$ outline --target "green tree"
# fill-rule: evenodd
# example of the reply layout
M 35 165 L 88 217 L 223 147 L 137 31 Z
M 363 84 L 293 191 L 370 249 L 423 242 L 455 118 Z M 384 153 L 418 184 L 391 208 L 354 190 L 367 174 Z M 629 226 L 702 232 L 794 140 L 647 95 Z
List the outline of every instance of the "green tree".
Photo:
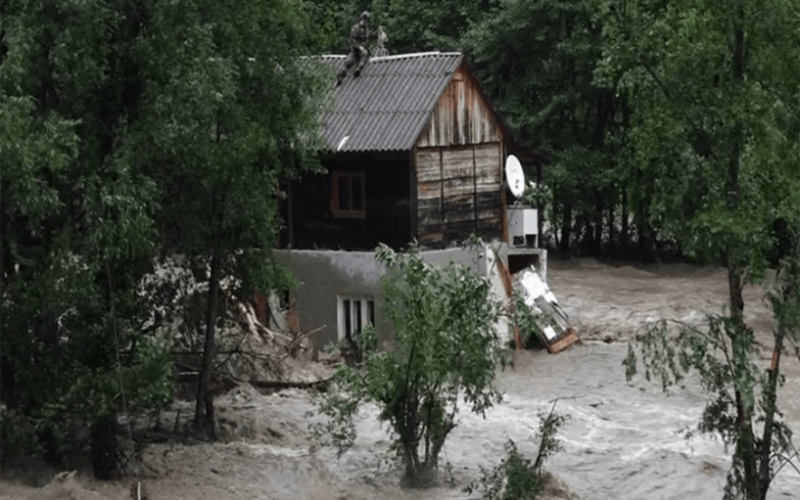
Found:
M 493 99 L 500 113 L 524 144 L 545 154 L 550 160 L 543 173 L 553 195 L 548 201 L 550 220 L 561 253 L 568 253 L 574 245 L 585 253 L 600 254 L 603 240 L 614 240 L 618 214 L 617 210 L 621 195 L 625 212 L 624 187 L 618 175 L 619 145 L 622 139 L 625 103 L 615 95 L 613 83 L 595 82 L 594 73 L 602 53 L 601 39 L 603 24 L 597 13 L 598 2 L 578 2 L 571 0 L 508 0 L 473 24 L 462 38 L 463 46 L 485 89 Z M 623 213 L 623 241 L 627 236 L 627 213 Z
M 797 38 L 798 3 L 773 0 L 755 2 L 688 0 L 675 3 L 611 2 L 607 5 L 604 62 L 597 78 L 617 80 L 621 91 L 628 93 L 636 104 L 631 120 L 630 166 L 637 166 L 640 190 L 649 197 L 633 201 L 645 206 L 666 232 L 674 234 L 688 255 L 700 261 L 722 263 L 728 270 L 729 307 L 726 316 L 712 316 L 705 331 L 682 327 L 677 337 L 672 337 L 662 323 L 645 335 L 645 360 L 668 385 L 677 371 L 698 370 L 710 391 L 718 396 L 707 407 L 702 430 L 722 433 L 736 447 L 726 495 L 730 498 L 764 499 L 773 476 L 774 453 L 783 450 L 785 434 L 776 420 L 776 385 L 780 379 L 778 364 L 765 377 L 755 358 L 753 331 L 744 322 L 742 289 L 746 282 L 761 278 L 775 244 L 771 230 L 775 220 L 796 221 L 799 188 L 798 153 L 800 68 Z M 787 325 L 775 331 L 774 356 L 779 358 Z M 648 354 L 647 349 L 667 355 L 661 361 Z M 756 424 L 762 417 L 766 425 L 758 432 Z
M 47 456 L 54 459 L 75 425 L 91 426 L 95 474 L 107 478 L 116 468 L 115 432 L 118 411 L 144 411 L 164 404 L 171 394 L 169 348 L 152 323 L 159 297 L 143 293 L 142 279 L 152 271 L 155 258 L 182 252 L 190 262 L 211 268 L 206 327 L 206 360 L 198 397 L 197 434 L 213 434 L 213 406 L 208 390 L 220 280 L 229 278 L 242 295 L 277 286 L 288 279 L 269 254 L 279 227 L 277 205 L 283 180 L 317 164 L 306 152 L 316 150 L 316 119 L 324 87 L 335 79 L 312 60 L 300 57 L 309 37 L 301 0 L 272 2 L 128 1 L 91 0 L 78 2 L 11 0 L 0 5 L 0 199 L 2 299 L 0 315 L 4 402 L 13 414 L 32 423 Z
M 197 393 L 194 435 L 214 439 L 214 409 L 210 386 L 217 326 L 228 312 L 220 306 L 220 281 L 233 280 L 232 291 L 245 299 L 256 290 L 266 293 L 287 284 L 286 274 L 271 256 L 280 228 L 278 209 L 282 183 L 292 176 L 320 167 L 314 153 L 320 144 L 316 132 L 318 112 L 334 75 L 312 60 L 302 58 L 307 25 L 301 0 L 239 3 L 188 0 L 180 2 L 161 2 L 154 6 L 152 24 L 136 46 L 143 76 L 149 83 L 144 92 L 140 114 L 124 147 L 160 188 L 157 222 L 162 231 L 162 254 L 180 254 L 208 275 L 203 354 Z
M 90 425 L 94 430 L 91 440 L 95 475 L 108 478 L 116 467 L 116 445 L 113 441 L 117 411 L 162 405 L 169 396 L 168 368 L 157 345 L 143 336 L 137 327 L 142 318 L 137 291 L 138 280 L 147 269 L 153 245 L 153 185 L 131 168 L 130 158 L 119 148 L 136 95 L 137 80 L 129 75 L 130 40 L 139 26 L 134 5 L 92 1 L 78 3 L 17 1 L 3 3 L 0 20 L 0 219 L 2 235 L 2 321 L 3 397 L 10 412 L 33 423 L 48 459 L 57 460 L 64 437 L 73 425 Z
M 409 53 L 425 51 L 456 51 L 461 49 L 461 38 L 472 22 L 475 22 L 500 3 L 496 0 L 451 0 L 444 2 L 433 0 L 373 0 L 370 5 L 376 25 L 382 25 L 390 38 L 388 46 L 391 54 Z
M 312 45 L 317 52 L 343 54 L 349 50 L 347 40 L 351 26 L 356 23 L 362 11 L 369 10 L 372 15 L 371 30 L 382 27 L 389 36 L 387 47 L 391 55 L 427 51 L 449 51 L 460 50 L 462 36 L 473 22 L 477 21 L 499 4 L 499 0 L 451 0 L 446 2 L 426 0 L 304 0 L 313 30 Z
M 495 330 L 501 307 L 491 299 L 489 282 L 466 267 L 452 264 L 444 270 L 425 263 L 416 251 L 401 255 L 382 245 L 376 252 L 377 259 L 387 267 L 387 273 L 382 279 L 385 310 L 394 327 L 394 349 L 379 352 L 376 330 L 368 325 L 359 339 L 365 359 L 361 367 L 339 366 L 335 379 L 341 390 L 328 396 L 322 404 L 322 412 L 330 417 L 327 430 L 341 450 L 350 445 L 355 437 L 352 418 L 361 402 L 374 402 L 380 409 L 380 419 L 388 422 L 395 436 L 393 449 L 403 461 L 407 483 L 414 487 L 429 486 L 435 478 L 439 455 L 447 437 L 457 424 L 455 420 L 462 397 L 472 411 L 482 414 L 500 395 L 492 386 L 497 366 L 504 361 L 504 354 Z
M 539 413 L 540 421 L 538 435 L 539 444 L 537 456 L 533 462 L 520 453 L 512 439 L 506 443 L 506 457 L 496 466 L 490 470 L 481 469 L 481 477 L 477 484 L 472 483 L 466 488 L 467 494 L 479 488 L 483 490 L 482 500 L 534 500 L 543 492 L 546 482 L 546 477 L 542 470 L 544 463 L 549 457 L 562 450 L 561 442 L 556 437 L 558 430 L 569 420 L 569 415 L 561 415 L 555 412 L 556 401 L 549 413 Z
M 345 54 L 349 50 L 348 41 L 350 29 L 366 6 L 356 0 L 304 0 L 305 8 L 308 18 L 310 29 L 308 30 L 310 51 L 317 54 Z M 377 25 L 371 27 L 376 30 Z

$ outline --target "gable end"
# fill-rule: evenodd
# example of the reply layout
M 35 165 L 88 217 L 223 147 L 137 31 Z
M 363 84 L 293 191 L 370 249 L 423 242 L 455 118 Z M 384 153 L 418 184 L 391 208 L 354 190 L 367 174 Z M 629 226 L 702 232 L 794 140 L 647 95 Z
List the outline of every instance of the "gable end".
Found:
M 503 138 L 501 126 L 493 108 L 481 91 L 476 79 L 469 70 L 466 64 L 462 60 L 435 106 L 427 122 L 417 139 L 416 148 L 461 146 L 501 142 Z

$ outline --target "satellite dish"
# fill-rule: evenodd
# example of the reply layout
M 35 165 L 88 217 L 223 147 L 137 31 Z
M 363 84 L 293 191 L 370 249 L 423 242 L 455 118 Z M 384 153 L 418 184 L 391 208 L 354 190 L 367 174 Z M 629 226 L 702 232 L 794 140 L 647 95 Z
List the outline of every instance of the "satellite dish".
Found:
M 524 173 L 520 162 L 515 155 L 509 155 L 507 159 L 505 168 L 506 178 L 511 192 L 517 199 L 521 198 L 525 189 L 525 182 Z

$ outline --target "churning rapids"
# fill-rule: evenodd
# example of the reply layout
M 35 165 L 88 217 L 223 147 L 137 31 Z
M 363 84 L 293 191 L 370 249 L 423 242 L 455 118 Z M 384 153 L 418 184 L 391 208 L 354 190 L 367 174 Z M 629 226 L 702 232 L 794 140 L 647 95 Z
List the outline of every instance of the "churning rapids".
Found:
M 628 341 L 645 322 L 664 317 L 693 322 L 701 320 L 704 312 L 720 312 L 727 295 L 725 270 L 716 268 L 695 268 L 687 265 L 611 266 L 585 259 L 562 262 L 550 261 L 549 283 L 585 342 L 562 353 L 526 352 L 515 355 L 515 367 L 499 374 L 498 385 L 505 394 L 503 403 L 489 410 L 485 419 L 464 412 L 443 451 L 444 477 L 448 484 L 426 491 L 405 491 L 398 488 L 399 472 L 385 463 L 389 437 L 377 422 L 375 408 L 365 406 L 360 413 L 356 446 L 338 460 L 333 449 L 317 449 L 308 426 L 319 420 L 307 393 L 291 390 L 265 396 L 248 387 L 239 387 L 218 399 L 222 443 L 192 446 L 157 444 L 147 448 L 142 472 L 151 500 L 206 499 L 454 499 L 479 498 L 464 492 L 462 487 L 479 477 L 479 468 L 495 466 L 504 454 L 503 444 L 511 437 L 523 453 L 534 456 L 539 413 L 548 411 L 557 397 L 557 411 L 571 416 L 559 435 L 565 448 L 545 466 L 559 478 L 548 497 L 606 500 L 720 499 L 730 459 L 722 442 L 694 433 L 706 398 L 692 379 L 664 396 L 658 383 L 648 383 L 642 376 L 627 384 L 622 364 Z M 76 480 L 50 484 L 44 488 L 26 487 L 6 477 L 0 484 L 0 499 L 65 498 L 76 499 L 128 499 L 131 480 L 101 484 L 79 474 Z M 760 286 L 746 289 L 745 317 L 758 333 L 763 366 L 769 366 L 771 319 Z M 786 355 L 781 366 L 787 380 L 778 400 L 791 427 L 800 433 L 800 365 L 794 356 Z M 770 499 L 800 498 L 800 474 L 786 466 L 775 481 Z M 163 415 L 165 423 L 175 419 L 175 411 Z M 191 404 L 181 403 L 184 415 L 191 412 Z

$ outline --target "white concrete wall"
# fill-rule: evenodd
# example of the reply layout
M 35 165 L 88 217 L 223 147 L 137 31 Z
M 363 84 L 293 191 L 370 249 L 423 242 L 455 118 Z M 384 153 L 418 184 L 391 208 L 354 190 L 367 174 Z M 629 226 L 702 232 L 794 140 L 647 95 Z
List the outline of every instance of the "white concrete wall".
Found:
M 337 326 L 338 312 L 337 295 L 370 296 L 376 300 L 376 326 L 381 334 L 382 340 L 391 340 L 391 327 L 384 315 L 380 301 L 381 291 L 380 279 L 384 271 L 372 252 L 357 252 L 322 250 L 279 250 L 275 253 L 302 284 L 294 293 L 301 331 L 307 332 L 318 328 L 322 328 L 312 339 L 315 349 L 320 350 L 330 343 L 337 341 Z M 467 266 L 490 280 L 494 299 L 506 302 L 505 290 L 495 260 L 494 252 L 489 246 L 485 246 L 476 253 L 462 248 L 422 251 L 423 261 L 444 267 L 453 262 Z M 508 321 L 503 316 L 496 326 L 499 335 L 505 342 L 509 337 Z M 501 258 L 505 259 L 507 244 L 496 244 Z

